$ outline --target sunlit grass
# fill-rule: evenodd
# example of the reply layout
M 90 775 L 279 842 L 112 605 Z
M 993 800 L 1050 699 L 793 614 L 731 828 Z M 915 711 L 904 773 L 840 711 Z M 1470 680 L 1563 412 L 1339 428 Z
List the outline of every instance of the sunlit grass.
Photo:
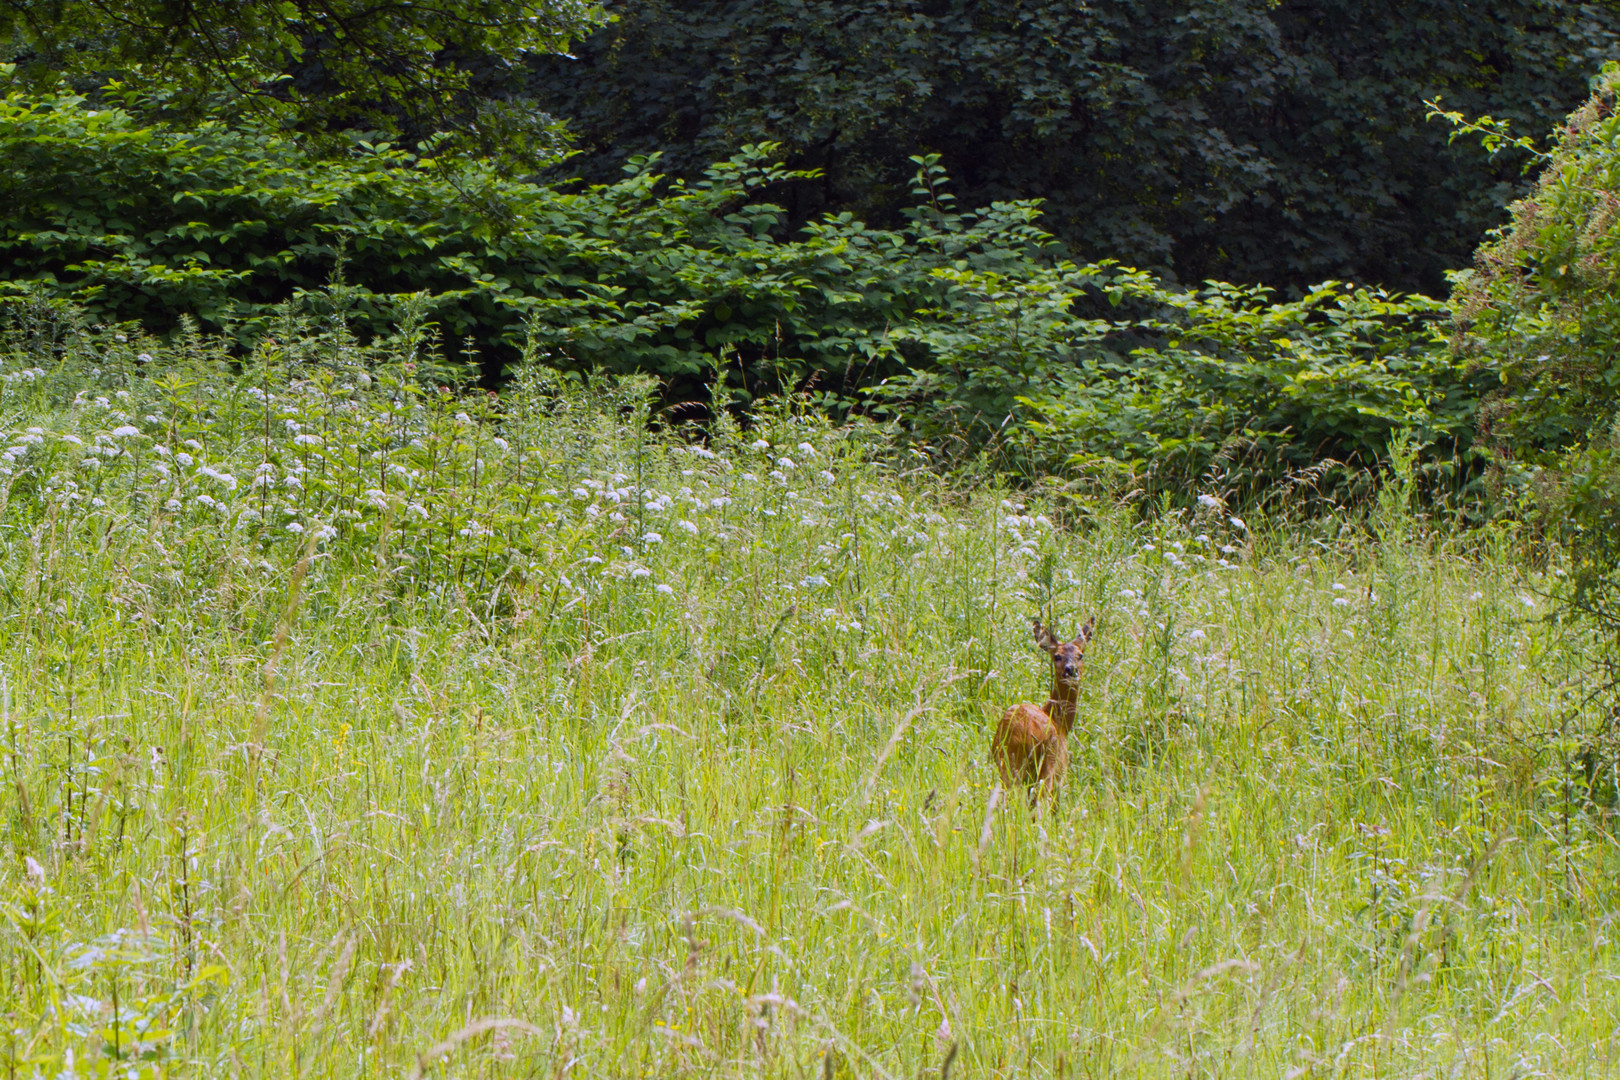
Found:
M 1392 501 L 1369 522 L 1274 530 L 1214 506 L 1144 524 L 1118 511 L 938 480 L 865 428 L 835 429 L 784 406 L 702 448 L 644 434 L 640 387 L 575 388 L 527 378 L 497 400 L 438 394 L 399 365 L 427 360 L 408 337 L 369 357 L 342 338 L 289 334 L 236 375 L 195 342 L 168 350 L 92 334 L 48 359 L 15 339 L 0 376 L 0 543 L 0 697 L 8 856 L 0 870 L 3 1057 L 11 1074 L 650 1076 L 967 1076 L 1604 1075 L 1616 1070 L 1616 841 L 1568 758 L 1580 675 L 1546 623 L 1537 581 L 1489 539 L 1434 536 Z M 1028 636 L 1037 610 L 1066 631 L 1099 612 L 1067 787 L 1055 812 L 992 811 L 988 733 L 1005 704 L 1044 697 L 1048 665 Z

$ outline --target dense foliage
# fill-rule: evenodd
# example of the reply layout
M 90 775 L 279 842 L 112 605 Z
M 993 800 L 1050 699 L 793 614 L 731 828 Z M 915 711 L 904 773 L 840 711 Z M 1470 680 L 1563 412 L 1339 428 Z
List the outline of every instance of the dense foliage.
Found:
M 1058 264 L 1043 282 L 1013 282 L 994 274 L 944 272 L 955 313 L 901 331 L 928 345 L 930 361 L 869 390 L 874 400 L 900 403 L 914 430 L 967 453 L 994 449 L 993 463 L 1003 470 L 1069 473 L 1184 502 L 1202 488 L 1243 503 L 1274 497 L 1298 509 L 1367 495 L 1395 440 L 1414 440 L 1421 451 L 1425 495 L 1453 506 L 1477 501 L 1476 470 L 1468 451 L 1480 380 L 1447 354 L 1440 341 L 1439 304 L 1422 297 L 1399 297 L 1328 281 L 1294 302 L 1278 302 L 1264 289 L 1212 284 L 1194 293 L 1168 292 L 1146 274 L 1109 267 Z M 1087 296 L 1099 295 L 1118 307 L 1106 318 L 1077 315 Z
M 1481 409 L 1481 427 L 1508 505 L 1526 509 L 1573 552 L 1575 572 L 1570 584 L 1573 609 L 1594 619 L 1607 640 L 1602 655 L 1609 674 L 1606 687 L 1616 693 L 1614 723 L 1620 734 L 1620 113 L 1620 66 L 1607 66 L 1591 99 L 1557 130 L 1532 194 L 1512 207 L 1512 223 L 1479 250 L 1473 269 L 1458 275 L 1454 295 L 1460 351 L 1500 381 Z M 1505 129 L 1489 119 L 1473 125 L 1494 146 L 1509 141 Z
M 458 0 L 452 5 L 424 3 L 373 3 L 368 0 L 234 0 L 230 3 L 175 3 L 170 0 L 0 0 L 0 62 L 13 61 L 31 85 L 48 87 L 64 76 L 92 91 L 114 76 L 161 103 L 164 112 L 195 119 L 228 97 L 236 108 L 294 116 L 307 130 L 318 132 L 332 125 L 408 130 L 421 135 L 450 131 L 466 137 L 483 153 L 521 151 L 523 142 L 545 134 L 550 119 L 504 99 L 513 65 L 529 55 L 561 51 L 600 20 L 600 11 L 587 0 Z
M 1587 79 L 1612 50 L 1620 17 L 1611 7 L 1554 0 L 1511 0 L 1487 4 L 1241 0 L 1236 3 L 1039 0 L 986 4 L 957 0 L 882 0 L 854 5 L 828 0 L 642 0 L 605 5 L 617 19 L 563 57 L 535 58 L 531 88 L 539 106 L 569 118 L 587 155 L 565 166 L 597 180 L 611 177 L 625 156 L 662 152 L 675 175 L 694 176 L 744 142 L 782 141 L 792 164 L 822 169 L 820 179 L 795 186 L 788 208 L 795 222 L 845 210 L 887 224 L 907 205 L 907 156 L 937 151 L 969 204 L 1041 197 L 1051 229 L 1081 256 L 1170 269 L 1185 283 L 1210 278 L 1303 287 L 1329 277 L 1413 291 L 1439 292 L 1445 270 L 1461 265 L 1516 189 L 1517 169 L 1464 146 L 1448 152 L 1443 126 L 1426 122 L 1422 102 L 1439 95 L 1464 110 L 1510 116 L 1535 131 L 1551 126 L 1583 97 Z
M 864 401 L 907 423 L 952 458 L 994 447 L 1003 465 L 1034 470 L 1074 464 L 1178 490 L 1216 468 L 1245 494 L 1329 457 L 1357 469 L 1377 463 L 1393 430 L 1412 426 L 1448 460 L 1466 437 L 1470 396 L 1427 325 L 1433 305 L 1326 284 L 1296 303 L 1273 304 L 1263 291 L 1218 286 L 1190 295 L 1112 263 L 1078 265 L 1059 257 L 1032 201 L 956 211 L 938 160 L 921 158 L 902 227 L 874 230 L 846 213 L 808 225 L 796 240 L 779 239 L 785 211 L 766 200 L 772 189 L 802 177 L 775 164 L 767 148 L 751 148 L 692 183 L 669 181 L 639 160 L 618 183 L 574 191 L 501 178 L 493 169 L 357 140 L 344 156 L 312 156 L 296 141 L 259 128 L 216 122 L 182 130 L 69 96 L 35 97 L 14 91 L 0 106 L 1 247 L 16 289 L 45 289 L 108 321 L 138 320 L 161 331 L 188 314 L 249 344 L 264 334 L 288 299 L 339 305 L 359 333 L 383 332 L 409 307 L 498 359 L 530 346 L 575 369 L 651 373 L 697 395 L 718 367 L 744 393 L 816 383 L 839 410 Z
M 361 331 L 384 328 L 405 296 L 426 301 L 447 330 L 487 348 L 540 340 L 565 364 L 682 377 L 710 369 L 721 349 L 739 350 L 752 370 L 767 357 L 788 382 L 885 353 L 884 330 L 939 294 L 930 271 L 960 258 L 975 268 L 1027 267 L 1036 210 L 1027 202 L 998 209 L 970 228 L 921 216 L 911 232 L 872 232 L 848 217 L 817 225 L 799 242 L 777 240 L 781 211 L 757 196 L 788 176 L 763 149 L 748 148 L 695 183 L 667 183 L 648 161 L 633 162 L 621 181 L 577 192 L 503 179 L 484 162 L 439 158 L 358 139 L 342 156 L 316 155 L 295 139 L 242 123 L 179 128 L 77 98 L 11 93 L 0 107 L 0 249 L 14 287 L 33 282 L 109 321 L 138 320 L 160 332 L 188 314 L 213 327 L 231 326 L 245 344 L 259 336 L 279 303 L 331 283 L 341 260 L 349 315 Z

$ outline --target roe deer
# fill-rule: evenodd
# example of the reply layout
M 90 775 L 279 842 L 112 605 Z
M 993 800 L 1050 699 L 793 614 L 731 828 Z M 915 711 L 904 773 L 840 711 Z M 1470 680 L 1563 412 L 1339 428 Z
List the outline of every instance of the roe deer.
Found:
M 1005 710 L 992 741 L 991 756 L 998 769 L 1003 787 L 1010 790 L 1016 785 L 1029 787 L 1031 808 L 1036 807 L 1042 789 L 1050 793 L 1061 783 L 1069 762 L 1067 739 L 1073 726 L 1084 653 L 1094 631 L 1096 619 L 1094 614 L 1071 642 L 1062 642 L 1036 618 L 1031 620 L 1037 645 L 1052 656 L 1053 672 L 1049 698 L 1042 707 L 1027 702 L 1014 705 Z

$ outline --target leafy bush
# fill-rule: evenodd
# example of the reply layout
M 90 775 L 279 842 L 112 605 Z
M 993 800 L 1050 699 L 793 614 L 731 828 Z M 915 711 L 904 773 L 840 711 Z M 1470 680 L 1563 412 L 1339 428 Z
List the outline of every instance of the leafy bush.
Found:
M 1438 302 L 1327 282 L 1295 302 L 1273 302 L 1267 289 L 1211 283 L 1198 292 L 1172 292 L 1144 273 L 1102 264 L 1059 264 L 1035 279 L 946 269 L 950 306 L 898 333 L 927 346 L 930 362 L 873 389 L 877 399 L 899 405 L 928 436 L 958 442 L 971 452 L 1001 442 L 1000 460 L 1032 472 L 1073 469 L 1096 480 L 1124 479 L 1148 496 L 1170 494 L 1183 503 L 1202 490 L 1242 503 L 1263 495 L 1291 495 L 1298 485 L 1278 481 L 1308 481 L 1318 495 L 1358 499 L 1399 433 L 1424 446 L 1424 484 L 1430 495 L 1469 499 L 1477 473 L 1468 454 L 1477 384 L 1443 348 Z
M 1029 202 L 939 223 L 920 215 L 907 232 L 872 232 L 848 217 L 822 222 L 796 243 L 774 238 L 782 212 L 757 196 L 790 175 L 771 160 L 769 147 L 747 148 L 696 183 L 665 183 L 648 158 L 629 163 L 625 180 L 576 192 L 504 179 L 486 162 L 443 159 L 357 139 L 343 155 L 318 156 L 290 137 L 250 124 L 207 123 L 184 131 L 141 120 L 124 107 L 92 108 L 82 96 L 9 93 L 0 107 L 0 248 L 13 282 L 35 282 L 108 321 L 136 320 L 165 331 L 184 313 L 234 331 L 244 345 L 265 333 L 282 301 L 322 289 L 342 264 L 348 314 L 360 330 L 386 332 L 404 296 L 423 293 L 446 330 L 511 354 L 531 334 L 563 363 L 680 377 L 708 370 L 718 350 L 732 350 L 754 367 L 766 357 L 786 381 L 888 355 L 885 330 L 940 290 L 929 271 L 959 259 L 976 268 L 1002 268 L 1018 259 L 1036 210 Z
M 185 132 L 74 96 L 32 97 L 13 91 L 0 106 L 0 255 L 9 260 L 10 288 L 74 300 L 95 319 L 172 330 L 186 316 L 231 332 L 244 350 L 271 333 L 287 300 L 343 317 L 362 339 L 388 335 L 409 310 L 483 352 L 491 371 L 529 347 L 555 367 L 657 375 L 675 400 L 699 394 L 719 369 L 743 394 L 820 384 L 825 407 L 848 409 L 856 392 L 959 462 L 991 449 L 1004 467 L 1124 472 L 1136 483 L 1190 497 L 1193 484 L 1247 498 L 1283 477 L 1331 458 L 1353 471 L 1378 464 L 1391 432 L 1410 427 L 1429 445 L 1436 475 L 1455 467 L 1467 436 L 1472 392 L 1429 329 L 1435 305 L 1327 283 L 1296 303 L 1274 304 L 1264 290 L 1215 285 L 1191 294 L 1110 262 L 1077 265 L 1060 257 L 1033 200 L 958 211 L 936 157 L 917 158 L 913 205 L 900 229 L 872 229 L 848 215 L 831 216 L 784 240 L 784 210 L 765 199 L 773 187 L 799 176 L 775 163 L 772 147 L 748 147 L 694 184 L 664 178 L 650 159 L 631 161 L 623 181 L 576 191 L 501 178 L 493 166 L 357 140 L 342 154 L 319 156 L 294 139 L 250 124 L 211 122 Z
M 1620 414 L 1620 204 L 1620 120 L 1615 111 L 1620 65 L 1606 67 L 1590 100 L 1557 131 L 1552 151 L 1541 155 L 1542 171 L 1532 195 L 1512 206 L 1512 222 L 1478 249 L 1474 269 L 1456 275 L 1453 302 L 1461 352 L 1489 368 L 1499 382 L 1482 411 L 1482 430 L 1503 484 L 1521 490 L 1535 489 L 1556 501 L 1542 505 L 1578 513 L 1570 525 L 1584 536 L 1582 544 L 1611 562 L 1620 551 L 1614 529 L 1592 528 L 1615 502 L 1608 488 Z M 1492 120 L 1466 127 L 1491 131 Z
M 1531 195 L 1512 206 L 1512 221 L 1478 250 L 1473 269 L 1457 275 L 1453 296 L 1459 351 L 1499 381 L 1481 408 L 1480 429 L 1502 502 L 1525 509 L 1569 554 L 1572 565 L 1563 594 L 1565 609 L 1591 636 L 1589 664 L 1604 674 L 1591 701 L 1607 700 L 1607 731 L 1592 739 L 1613 768 L 1620 760 L 1620 553 L 1620 114 L 1620 65 L 1609 64 L 1596 82 L 1592 98 L 1555 132 L 1551 151 L 1540 154 L 1541 174 Z M 1484 134 L 1488 145 L 1499 146 L 1509 139 L 1505 127 L 1488 118 L 1459 128 Z

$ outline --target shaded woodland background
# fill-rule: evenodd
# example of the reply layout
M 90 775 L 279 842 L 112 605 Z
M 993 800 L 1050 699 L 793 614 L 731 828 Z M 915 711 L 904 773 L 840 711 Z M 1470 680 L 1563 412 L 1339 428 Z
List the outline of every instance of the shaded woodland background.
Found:
M 582 152 L 552 173 L 610 181 L 630 155 L 658 153 L 671 173 L 692 176 L 746 142 L 781 141 L 793 165 L 821 170 L 787 198 L 790 225 L 833 211 L 891 224 L 909 201 L 907 155 L 938 152 L 963 206 L 1040 197 L 1047 226 L 1081 259 L 1111 257 L 1192 283 L 1211 278 L 1298 288 L 1330 277 L 1437 295 L 1524 186 L 1522 154 L 1489 158 L 1475 146 L 1448 145 L 1446 127 L 1425 119 L 1424 101 L 1443 98 L 1447 108 L 1510 119 L 1521 132 L 1546 132 L 1587 95 L 1589 78 L 1614 48 L 1620 19 L 1612 7 L 1547 0 L 1372 2 L 1116 2 L 924 0 L 654 0 L 606 5 L 616 20 L 561 54 L 530 60 L 520 88 L 572 126 Z

